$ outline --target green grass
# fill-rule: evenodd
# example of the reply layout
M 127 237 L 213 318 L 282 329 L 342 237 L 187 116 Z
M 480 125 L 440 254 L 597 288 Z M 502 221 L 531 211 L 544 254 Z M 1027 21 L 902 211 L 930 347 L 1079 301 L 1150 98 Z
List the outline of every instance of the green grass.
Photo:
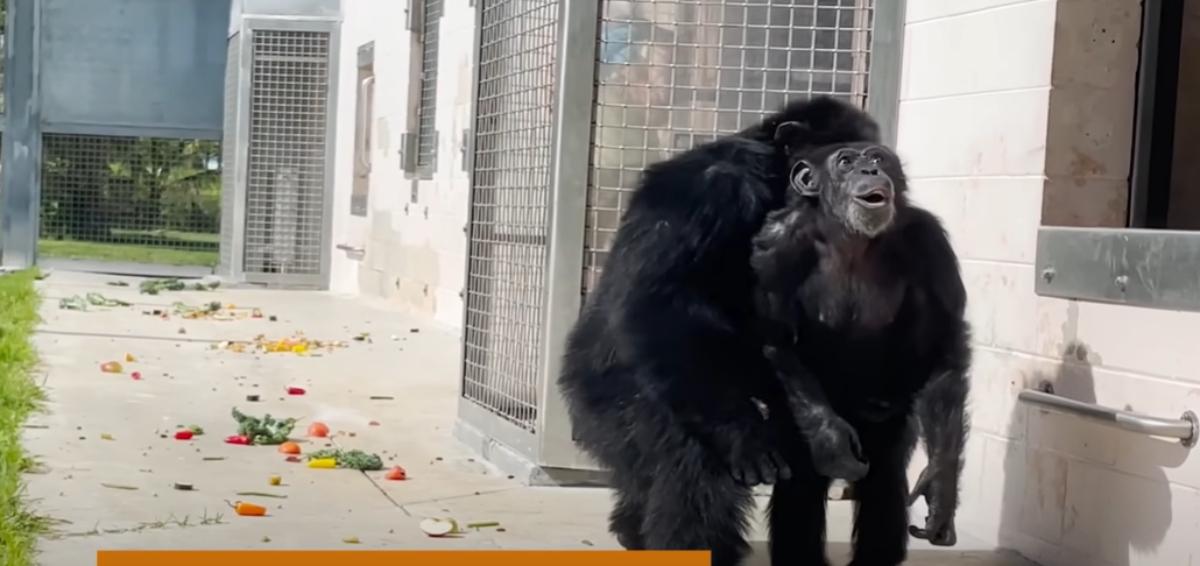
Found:
M 32 563 L 35 536 L 45 528 L 44 520 L 28 512 L 23 505 L 23 484 L 21 475 L 32 464 L 19 445 L 23 421 L 37 406 L 43 394 L 32 380 L 30 374 L 37 360 L 30 338 L 38 319 L 39 297 L 34 287 L 36 273 L 31 270 L 0 276 L 0 384 L 0 566 L 26 566 Z
M 155 246 L 131 244 L 120 244 L 63 240 L 41 239 L 39 243 L 38 254 L 43 257 L 105 261 L 114 261 L 183 266 L 214 266 L 218 263 L 219 255 L 217 249 L 205 250 L 184 250 Z

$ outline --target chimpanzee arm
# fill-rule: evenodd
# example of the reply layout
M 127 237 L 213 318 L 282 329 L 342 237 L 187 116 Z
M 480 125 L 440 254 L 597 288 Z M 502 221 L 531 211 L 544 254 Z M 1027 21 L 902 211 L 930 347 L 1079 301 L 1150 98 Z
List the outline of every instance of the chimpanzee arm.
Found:
M 963 467 L 963 455 L 969 426 L 966 407 L 969 384 L 967 374 L 970 362 L 969 328 L 964 319 L 966 296 L 956 258 L 944 231 L 934 217 L 922 213 L 922 222 L 912 241 L 922 249 L 927 304 L 935 314 L 929 327 L 934 329 L 941 343 L 935 347 L 936 361 L 930 380 L 920 392 L 916 400 L 915 409 L 928 459 L 928 465 L 921 473 L 910 497 L 910 505 L 919 497 L 924 497 L 930 510 L 924 528 L 910 527 L 911 533 L 936 545 L 950 546 L 956 543 L 954 519 L 958 503 L 959 478 Z
M 801 362 L 790 349 L 768 346 L 763 351 L 773 364 L 785 392 L 793 418 L 809 446 L 812 462 L 818 474 L 831 478 L 855 481 L 865 476 L 868 469 L 856 430 L 834 411 L 818 379 Z

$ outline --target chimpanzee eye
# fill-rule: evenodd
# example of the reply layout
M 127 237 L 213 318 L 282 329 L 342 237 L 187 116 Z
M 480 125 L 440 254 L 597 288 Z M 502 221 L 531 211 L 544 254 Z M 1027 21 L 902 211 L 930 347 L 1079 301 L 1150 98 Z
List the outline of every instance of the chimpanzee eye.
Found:
M 842 155 L 838 160 L 837 164 L 839 168 L 843 169 L 847 169 L 852 165 L 852 161 L 849 156 Z

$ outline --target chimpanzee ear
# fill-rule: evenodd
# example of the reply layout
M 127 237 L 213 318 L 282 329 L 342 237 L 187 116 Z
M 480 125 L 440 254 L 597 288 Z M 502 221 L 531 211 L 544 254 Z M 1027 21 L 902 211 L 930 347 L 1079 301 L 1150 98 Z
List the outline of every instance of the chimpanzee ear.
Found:
M 774 142 L 778 145 L 782 145 L 785 149 L 792 150 L 806 137 L 810 130 L 809 126 L 804 123 L 796 121 L 788 121 L 778 125 L 774 134 Z
M 799 161 L 792 168 L 790 180 L 791 187 L 801 195 L 807 197 L 815 197 L 819 195 L 819 190 L 815 178 L 811 164 L 805 161 Z

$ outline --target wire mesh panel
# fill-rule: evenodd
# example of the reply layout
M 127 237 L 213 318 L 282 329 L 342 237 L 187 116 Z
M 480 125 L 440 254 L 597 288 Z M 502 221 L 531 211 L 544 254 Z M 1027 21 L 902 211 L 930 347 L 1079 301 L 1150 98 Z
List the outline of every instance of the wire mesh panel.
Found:
M 480 0 L 480 40 L 466 302 L 463 394 L 466 398 L 526 430 L 533 432 L 538 415 L 537 393 L 543 349 L 542 335 L 546 290 L 546 259 L 555 91 L 556 35 L 560 0 Z
M 214 141 L 62 134 L 43 135 L 43 151 L 39 255 L 44 257 L 157 264 L 216 266 L 218 253 L 221 189 L 220 143 Z
M 243 268 L 246 274 L 310 276 L 314 283 L 324 276 L 325 224 L 327 189 L 327 130 L 330 54 L 330 35 L 327 31 L 252 30 L 253 67 L 251 74 L 250 127 L 247 166 L 245 241 Z
M 586 294 L 599 275 L 629 197 L 646 165 L 723 134 L 734 133 L 782 106 L 788 100 L 820 94 L 833 95 L 861 105 L 865 104 L 873 0 L 601 0 L 600 36 L 598 45 L 596 108 L 594 115 L 592 164 L 587 201 L 583 287 Z
M 443 0 L 424 0 L 421 29 L 422 45 L 420 95 L 418 111 L 417 152 L 417 168 L 424 173 L 431 173 L 435 167 L 436 155 L 437 133 L 435 129 L 438 75 L 439 23 L 442 13 Z

